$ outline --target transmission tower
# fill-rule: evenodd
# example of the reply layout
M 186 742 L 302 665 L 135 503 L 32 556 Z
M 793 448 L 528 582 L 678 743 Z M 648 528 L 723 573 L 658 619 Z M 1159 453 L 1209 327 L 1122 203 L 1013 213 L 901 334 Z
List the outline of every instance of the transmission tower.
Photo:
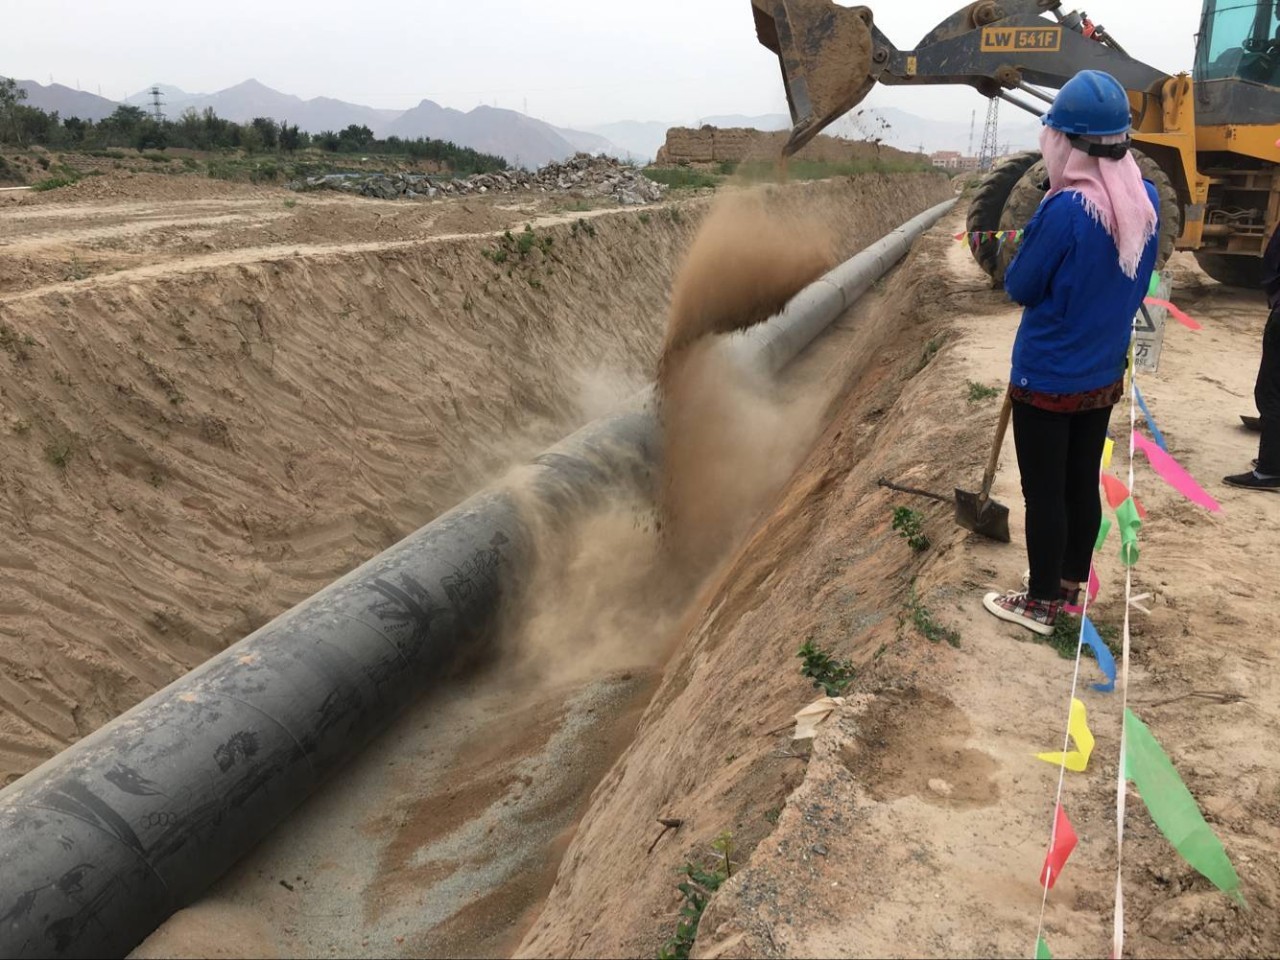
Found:
M 975 146 L 976 122 L 976 109 L 971 113 L 971 124 L 968 147 L 967 156 L 971 157 L 974 156 Z
M 983 172 L 989 172 L 993 167 L 999 151 L 999 141 L 998 118 L 1000 100 L 993 97 L 990 102 L 979 161 L 979 169 Z
M 152 109 L 153 117 L 158 124 L 165 119 L 162 109 L 164 102 L 161 98 L 163 93 L 158 85 L 154 85 L 148 92 L 152 99 Z

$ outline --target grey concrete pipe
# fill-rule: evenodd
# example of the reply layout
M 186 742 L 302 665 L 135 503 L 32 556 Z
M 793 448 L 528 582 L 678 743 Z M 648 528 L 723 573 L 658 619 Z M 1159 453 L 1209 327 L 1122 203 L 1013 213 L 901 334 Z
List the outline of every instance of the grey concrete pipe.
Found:
M 176 910 L 189 904 L 384 728 L 409 701 L 488 652 L 499 616 L 532 558 L 533 540 L 512 494 L 498 487 L 480 493 L 172 684 L 0 792 L 0 957 L 100 957 L 125 955 Z M 646 392 L 621 414 L 591 424 L 538 458 L 528 473 L 535 495 L 553 510 L 587 501 L 619 483 L 646 485 L 659 456 L 657 427 Z M 789 362 L 909 249 L 911 242 L 952 208 L 952 200 L 916 218 L 803 291 L 784 313 L 742 339 L 746 348 L 775 370 Z

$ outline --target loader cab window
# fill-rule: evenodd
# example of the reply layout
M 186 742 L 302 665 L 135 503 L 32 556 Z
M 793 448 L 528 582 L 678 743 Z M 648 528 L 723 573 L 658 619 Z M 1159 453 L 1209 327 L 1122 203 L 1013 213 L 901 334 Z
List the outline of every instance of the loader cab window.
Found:
M 1237 78 L 1270 85 L 1280 85 L 1280 0 L 1205 0 L 1196 74 L 1198 80 L 1216 80 Z

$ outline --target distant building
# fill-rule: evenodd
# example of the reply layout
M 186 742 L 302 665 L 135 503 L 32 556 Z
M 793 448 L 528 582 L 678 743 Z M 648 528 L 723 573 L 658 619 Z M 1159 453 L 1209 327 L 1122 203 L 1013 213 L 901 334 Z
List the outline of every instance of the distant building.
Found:
M 980 161 L 978 157 L 968 157 L 956 151 L 939 151 L 930 155 L 930 161 L 935 168 L 956 172 L 970 172 L 978 169 Z

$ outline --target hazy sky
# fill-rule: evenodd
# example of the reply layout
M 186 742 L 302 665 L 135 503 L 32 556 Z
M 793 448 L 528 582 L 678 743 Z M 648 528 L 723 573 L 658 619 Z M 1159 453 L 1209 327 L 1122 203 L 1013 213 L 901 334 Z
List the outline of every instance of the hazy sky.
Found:
M 63 83 L 120 99 L 158 81 L 192 92 L 213 92 L 252 77 L 274 88 L 306 98 L 323 95 L 377 107 L 406 108 L 425 98 L 465 111 L 483 102 L 523 110 L 558 124 L 582 126 L 616 120 L 684 121 L 724 113 L 759 114 L 786 110 L 775 59 L 756 42 L 749 0 L 681 0 L 671 3 L 627 3 L 622 0 L 379 0 L 361 3 L 326 0 L 220 0 L 216 3 L 187 0 L 42 0 L 33 4 L 5 0 L 0 23 L 0 75 Z M 1098 0 L 1084 8 L 1113 32 L 1133 55 L 1169 72 L 1190 68 L 1200 0 L 1167 0 L 1159 5 L 1131 0 Z M 913 47 L 930 28 L 964 4 L 964 0 L 889 0 L 873 5 L 879 27 L 901 48 Z M 880 90 L 868 102 L 899 107 L 935 119 L 955 119 L 984 102 L 971 90 Z

